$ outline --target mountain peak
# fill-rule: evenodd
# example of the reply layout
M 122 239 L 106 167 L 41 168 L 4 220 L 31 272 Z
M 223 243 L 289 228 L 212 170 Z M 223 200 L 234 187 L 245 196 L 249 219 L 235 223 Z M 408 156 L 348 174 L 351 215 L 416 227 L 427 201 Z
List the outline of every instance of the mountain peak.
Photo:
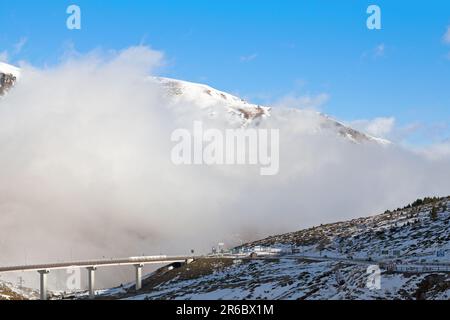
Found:
M 9 64 L 2 62 L 0 62 L 0 74 L 7 74 L 12 75 L 17 78 L 20 76 L 20 70 L 19 68 Z

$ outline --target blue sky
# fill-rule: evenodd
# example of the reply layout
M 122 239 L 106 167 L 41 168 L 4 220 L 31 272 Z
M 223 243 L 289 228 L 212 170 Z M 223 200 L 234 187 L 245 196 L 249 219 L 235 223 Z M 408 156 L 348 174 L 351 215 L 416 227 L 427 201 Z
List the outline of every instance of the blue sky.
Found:
M 383 117 L 395 117 L 397 135 L 405 134 L 405 143 L 418 144 L 438 142 L 450 138 L 450 43 L 445 43 L 444 36 L 450 23 L 450 2 L 442 0 L 421 1 L 347 0 L 338 1 L 316 0 L 301 1 L 247 0 L 178 0 L 157 1 L 91 0 L 65 1 L 46 0 L 36 1 L 2 1 L 0 12 L 0 52 L 8 52 L 10 63 L 25 60 L 39 66 L 56 64 L 71 44 L 80 52 L 88 52 L 96 48 L 121 49 L 143 43 L 164 52 L 168 63 L 161 71 L 162 75 L 205 83 L 222 90 L 238 94 L 256 103 L 272 103 L 286 96 L 300 97 L 326 95 L 329 99 L 317 108 L 341 120 L 350 121 Z M 80 5 L 82 12 L 82 30 L 71 30 L 66 29 L 66 8 L 72 4 Z M 382 30 L 368 30 L 366 26 L 366 9 L 371 4 L 379 5 L 382 11 Z

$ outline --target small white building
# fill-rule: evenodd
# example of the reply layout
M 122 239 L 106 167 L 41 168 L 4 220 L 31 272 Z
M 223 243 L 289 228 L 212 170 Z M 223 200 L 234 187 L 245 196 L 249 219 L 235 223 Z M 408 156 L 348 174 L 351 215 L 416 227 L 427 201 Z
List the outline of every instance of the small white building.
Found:
M 380 256 L 384 257 L 393 258 L 401 257 L 402 253 L 402 251 L 398 249 L 387 249 L 385 250 L 381 250 L 380 255 Z

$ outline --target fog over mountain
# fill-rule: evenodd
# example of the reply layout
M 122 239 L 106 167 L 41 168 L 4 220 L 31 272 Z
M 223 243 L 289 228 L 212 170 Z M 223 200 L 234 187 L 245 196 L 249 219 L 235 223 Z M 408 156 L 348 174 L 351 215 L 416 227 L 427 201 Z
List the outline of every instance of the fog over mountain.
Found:
M 25 64 L 21 66 L 20 79 L 0 100 L 0 264 L 33 262 L 99 257 L 188 252 L 192 248 L 203 253 L 220 241 L 231 245 L 322 223 L 369 215 L 410 202 L 418 197 L 450 194 L 450 159 L 446 157 L 428 157 L 353 130 L 315 111 L 294 109 L 279 106 L 272 108 L 252 105 L 232 96 L 205 86 L 154 77 L 164 60 L 163 54 L 146 47 L 133 47 L 114 54 L 93 53 L 66 60 L 50 68 L 40 68 Z M 171 160 L 171 133 L 178 128 L 190 129 L 196 120 L 202 120 L 205 127 L 222 129 L 245 127 L 274 128 L 280 130 L 280 170 L 278 176 L 260 177 L 258 166 L 175 166 Z

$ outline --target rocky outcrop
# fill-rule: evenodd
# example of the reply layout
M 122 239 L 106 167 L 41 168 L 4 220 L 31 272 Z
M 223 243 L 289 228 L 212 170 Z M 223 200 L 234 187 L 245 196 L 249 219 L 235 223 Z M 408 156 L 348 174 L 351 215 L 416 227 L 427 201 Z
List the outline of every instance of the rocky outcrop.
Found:
M 17 80 L 15 76 L 11 74 L 1 73 L 0 74 L 0 95 L 2 95 L 6 93 L 11 87 L 13 87 L 16 81 Z

